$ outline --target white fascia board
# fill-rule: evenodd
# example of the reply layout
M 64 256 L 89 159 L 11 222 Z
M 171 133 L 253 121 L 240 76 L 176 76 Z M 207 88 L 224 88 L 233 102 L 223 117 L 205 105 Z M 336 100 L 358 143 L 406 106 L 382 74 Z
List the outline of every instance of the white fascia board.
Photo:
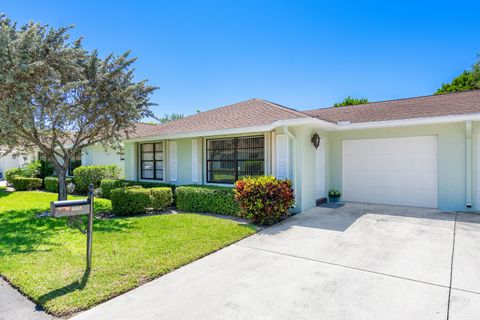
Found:
M 439 124 L 461 122 L 469 120 L 476 121 L 480 120 L 480 114 L 476 114 L 458 115 L 446 116 L 423 118 L 407 119 L 384 121 L 371 122 L 361 123 L 357 123 L 342 125 L 336 125 L 336 130 L 342 131 L 363 129 L 396 127 L 405 126 L 426 125 Z
M 246 133 L 252 133 L 268 131 L 272 130 L 274 128 L 270 125 L 265 126 L 242 128 L 224 129 L 220 130 L 204 131 L 200 131 L 194 132 L 173 134 L 161 135 L 155 135 L 143 137 L 128 139 L 123 140 L 123 142 L 142 142 L 147 141 L 166 140 L 177 139 L 198 137 L 207 136 L 226 135 L 230 135 Z

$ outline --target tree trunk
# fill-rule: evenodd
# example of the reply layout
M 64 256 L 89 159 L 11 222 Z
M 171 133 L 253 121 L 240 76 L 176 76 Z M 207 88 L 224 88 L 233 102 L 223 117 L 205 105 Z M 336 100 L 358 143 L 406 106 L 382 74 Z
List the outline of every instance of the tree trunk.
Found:
M 66 170 L 62 168 L 59 170 L 58 171 L 58 199 L 59 201 L 63 200 L 67 200 L 67 187 L 66 174 Z

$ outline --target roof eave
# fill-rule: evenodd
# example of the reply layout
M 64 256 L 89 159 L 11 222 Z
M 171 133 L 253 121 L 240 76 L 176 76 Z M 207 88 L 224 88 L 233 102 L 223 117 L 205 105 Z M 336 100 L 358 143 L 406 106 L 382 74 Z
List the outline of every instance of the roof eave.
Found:
M 162 140 L 177 139 L 198 137 L 207 136 L 215 136 L 256 133 L 263 132 L 267 132 L 283 126 L 304 125 L 308 124 L 320 126 L 326 130 L 334 130 L 337 125 L 326 121 L 314 118 L 308 117 L 304 118 L 281 120 L 276 121 L 268 125 L 236 128 L 192 132 L 172 134 L 155 134 L 147 136 L 139 137 L 123 140 L 125 142 L 133 142 Z
M 452 115 L 444 116 L 430 117 L 407 119 L 392 120 L 380 121 L 357 123 L 353 123 L 349 124 L 341 125 L 336 124 L 336 130 L 342 131 L 353 130 L 366 129 L 381 128 L 398 127 L 407 126 L 426 125 L 448 123 L 453 123 L 467 121 L 467 120 L 478 121 L 480 120 L 480 113 L 473 113 L 475 114 Z
M 405 119 L 359 123 L 344 124 L 340 125 L 316 118 L 305 118 L 281 120 L 276 121 L 268 125 L 236 128 L 225 129 L 172 134 L 158 134 L 122 140 L 124 142 L 138 142 L 177 139 L 198 137 L 231 135 L 267 132 L 283 126 L 312 125 L 327 131 L 341 131 L 382 128 L 436 124 L 460 122 L 469 120 L 476 121 L 480 121 L 480 113 L 474 113 L 476 114 L 455 115 L 423 118 Z

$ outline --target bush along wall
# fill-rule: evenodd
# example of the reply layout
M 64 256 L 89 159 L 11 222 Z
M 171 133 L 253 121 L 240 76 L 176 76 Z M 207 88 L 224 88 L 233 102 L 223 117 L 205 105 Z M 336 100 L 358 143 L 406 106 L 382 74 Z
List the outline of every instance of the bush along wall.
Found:
M 171 184 L 156 182 L 149 182 L 137 181 L 117 179 L 102 179 L 100 186 L 103 198 L 111 199 L 111 190 L 118 188 L 130 186 L 140 186 L 146 188 L 150 188 L 167 187 L 172 189 L 172 193 L 174 193 L 176 185 Z
M 238 216 L 240 212 L 239 204 L 235 201 L 233 189 L 228 187 L 206 186 L 196 186 L 178 186 L 176 189 L 176 206 L 178 210 L 189 212 L 222 214 Z
M 58 193 L 58 177 L 50 176 L 51 177 L 46 177 L 44 180 L 44 186 L 45 190 L 49 192 Z M 67 177 L 66 180 L 67 184 L 72 183 L 73 181 L 73 179 L 69 177 Z
M 272 176 L 261 176 L 259 177 L 250 177 L 242 179 L 236 182 L 235 187 L 235 198 L 241 206 L 241 216 L 257 224 L 266 225 L 270 225 L 275 223 L 288 216 L 289 209 L 293 207 L 295 200 L 291 180 L 280 180 Z
M 78 193 L 84 194 L 88 192 L 88 188 L 91 182 L 94 184 L 94 188 L 100 187 L 100 184 L 103 179 L 118 179 L 120 176 L 120 170 L 117 166 L 113 165 L 103 166 L 100 165 L 96 166 L 81 166 L 77 168 L 73 171 L 75 187 L 75 191 Z
M 112 202 L 112 212 L 116 215 L 124 215 L 143 214 L 152 211 L 162 211 L 168 208 L 173 202 L 173 198 L 172 189 L 168 187 L 152 188 L 147 189 L 140 186 L 131 186 L 129 187 L 124 187 L 111 190 L 110 194 Z
M 32 178 L 17 176 L 16 176 L 11 179 L 11 184 L 15 190 L 15 191 L 19 191 L 34 190 L 41 188 L 43 183 L 42 179 L 36 178 Z

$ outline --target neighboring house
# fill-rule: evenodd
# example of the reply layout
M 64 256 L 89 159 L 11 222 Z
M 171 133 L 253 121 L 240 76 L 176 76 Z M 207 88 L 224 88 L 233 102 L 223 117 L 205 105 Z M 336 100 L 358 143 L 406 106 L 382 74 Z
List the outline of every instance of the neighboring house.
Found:
M 293 180 L 296 196 L 296 210 L 301 211 L 315 206 L 317 199 L 326 198 L 328 188 L 340 189 L 344 201 L 379 203 L 437 208 L 444 211 L 463 210 L 480 210 L 480 129 L 480 91 L 466 92 L 404 99 L 342 107 L 299 111 L 260 99 L 254 99 L 200 113 L 162 125 L 138 124 L 136 133 L 125 141 L 125 175 L 127 179 L 167 182 L 177 184 L 209 184 L 233 186 L 234 181 L 241 176 L 266 174 Z M 311 141 L 315 134 L 320 135 L 320 144 L 316 150 Z
M 115 150 L 111 148 L 105 149 L 102 145 L 96 144 L 83 148 L 78 152 L 71 158 L 70 163 L 68 170 L 67 175 L 73 176 L 73 170 L 79 166 L 100 165 L 115 165 L 123 171 L 124 167 L 124 152 L 121 150 Z
M 23 166 L 33 160 L 33 156 L 31 155 L 17 155 L 13 153 L 11 153 L 5 156 L 1 157 L 0 158 L 0 179 L 4 179 L 5 177 L 5 172 L 10 169 L 17 168 L 19 168 Z
M 106 150 L 102 145 L 91 145 L 83 149 L 72 157 L 68 170 L 67 175 L 73 176 L 73 170 L 82 165 L 117 165 L 123 172 L 124 166 L 124 154 L 123 150 L 116 150 L 109 148 Z M 14 168 L 19 168 L 34 160 L 38 160 L 47 161 L 46 157 L 40 152 L 34 152 L 25 156 L 22 155 L 18 156 L 12 153 L 0 158 L 0 177 L 5 177 L 5 171 Z

